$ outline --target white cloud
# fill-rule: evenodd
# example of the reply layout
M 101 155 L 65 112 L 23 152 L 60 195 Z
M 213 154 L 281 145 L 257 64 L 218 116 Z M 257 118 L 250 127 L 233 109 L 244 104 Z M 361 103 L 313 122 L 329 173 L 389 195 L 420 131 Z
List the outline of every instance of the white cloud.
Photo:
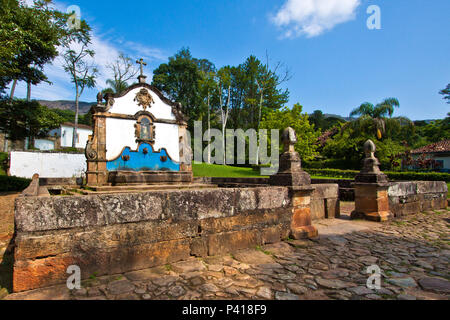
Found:
M 288 0 L 271 19 L 273 23 L 284 30 L 283 37 L 292 38 L 304 35 L 308 37 L 314 37 L 319 35 L 341 23 L 354 19 L 356 9 L 360 4 L 360 0 Z
M 142 58 L 148 62 L 161 62 L 166 60 L 167 56 L 163 54 L 162 50 L 144 45 L 145 44 L 129 41 L 122 41 L 116 38 L 111 38 L 113 35 L 108 38 L 105 34 L 99 34 L 93 30 L 92 35 L 90 49 L 94 50 L 95 54 L 91 62 L 97 66 L 99 73 L 96 82 L 96 88 L 88 90 L 81 98 L 83 100 L 95 100 L 95 93 L 107 87 L 106 80 L 113 77 L 111 71 L 107 68 L 107 64 L 114 62 L 121 52 L 129 56 L 133 59 Z M 58 56 L 53 62 L 44 68 L 44 72 L 53 84 L 42 83 L 32 87 L 32 99 L 59 100 L 74 100 L 74 92 L 70 77 L 64 70 L 63 66 L 64 62 L 62 57 Z M 18 83 L 15 94 L 16 97 L 26 97 L 26 83 Z M 65 11 L 67 6 L 59 1 L 52 3 L 59 11 Z M 27 5 L 32 5 L 33 0 L 26 0 Z M 74 44 L 72 48 L 76 49 L 81 46 Z M 148 71 L 146 73 L 151 81 L 150 73 L 152 72 Z M 58 47 L 58 51 L 62 53 L 64 49 Z

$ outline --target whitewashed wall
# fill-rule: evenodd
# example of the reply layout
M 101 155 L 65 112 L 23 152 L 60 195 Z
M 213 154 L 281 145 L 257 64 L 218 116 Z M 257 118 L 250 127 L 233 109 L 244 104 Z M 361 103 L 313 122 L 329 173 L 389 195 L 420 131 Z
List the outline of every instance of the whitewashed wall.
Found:
M 124 96 L 119 98 L 115 98 L 114 104 L 109 111 L 111 113 L 116 113 L 123 114 L 134 115 L 138 112 L 143 110 L 142 106 L 139 106 L 134 100 L 137 94 L 143 87 L 139 87 L 134 89 L 129 92 Z M 151 91 L 152 90 L 147 89 L 151 95 L 154 102 L 149 109 L 147 107 L 147 111 L 151 112 L 155 117 L 161 119 L 174 120 L 176 119 L 172 112 L 172 108 L 160 99 L 158 95 Z
M 73 127 L 62 125 L 61 128 L 61 147 L 71 147 L 72 145 L 73 133 Z M 90 130 L 82 128 L 77 128 L 77 134 L 79 134 L 79 140 L 76 144 L 76 148 L 84 148 L 86 147 L 86 143 L 88 139 L 88 136 L 92 134 L 92 130 Z
M 33 174 L 38 173 L 41 178 L 63 178 L 80 177 L 86 170 L 86 159 L 84 154 L 51 153 L 29 152 L 13 151 L 10 155 L 10 175 L 25 178 L 32 178 Z
M 132 151 L 137 149 L 138 144 L 136 143 L 135 130 L 136 121 L 132 120 L 112 118 L 106 118 L 106 157 L 108 161 L 116 159 L 120 154 L 124 147 L 130 147 Z M 174 124 L 158 123 L 154 123 L 155 127 L 155 140 L 154 149 L 157 151 L 162 148 L 166 148 L 169 155 L 173 160 L 178 162 L 180 160 L 179 153 L 179 140 L 178 125 Z M 140 87 L 132 90 L 124 96 L 116 99 L 114 104 L 109 111 L 111 113 L 130 115 L 134 116 L 138 112 L 143 110 L 142 106 L 139 106 L 135 100 L 136 94 L 143 88 Z M 150 108 L 146 108 L 156 119 L 173 120 L 177 119 L 172 112 L 172 107 L 161 100 L 157 94 L 147 89 L 154 101 Z
M 130 147 L 133 151 L 137 149 L 138 144 L 136 143 L 135 128 L 136 121 L 123 119 L 107 118 L 106 121 L 106 147 L 107 151 L 106 156 L 108 161 L 113 160 L 119 156 L 124 147 Z M 154 150 L 157 151 L 162 148 L 166 148 L 169 155 L 174 161 L 179 161 L 179 140 L 178 125 L 174 124 L 154 123 L 155 127 L 155 139 Z

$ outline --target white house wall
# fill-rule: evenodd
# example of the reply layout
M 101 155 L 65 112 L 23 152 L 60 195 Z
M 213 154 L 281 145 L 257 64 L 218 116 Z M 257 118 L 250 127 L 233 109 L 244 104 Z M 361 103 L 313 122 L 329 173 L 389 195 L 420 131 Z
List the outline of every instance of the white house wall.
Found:
M 73 127 L 66 126 L 62 126 L 61 139 L 61 147 L 72 147 L 73 131 Z M 79 140 L 76 144 L 76 148 L 85 148 L 87 140 L 89 135 L 92 135 L 92 130 L 82 128 L 78 128 L 77 130 L 77 134 L 79 134 Z
M 10 174 L 17 177 L 30 178 L 37 172 L 41 178 L 65 178 L 80 177 L 86 170 L 86 159 L 84 154 L 47 153 L 31 152 L 26 152 L 12 151 L 10 157 Z

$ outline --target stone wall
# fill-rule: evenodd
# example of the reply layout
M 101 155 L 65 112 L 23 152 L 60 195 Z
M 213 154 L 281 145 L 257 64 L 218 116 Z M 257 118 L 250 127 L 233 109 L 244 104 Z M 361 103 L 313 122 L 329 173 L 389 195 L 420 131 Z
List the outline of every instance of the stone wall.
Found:
M 191 256 L 217 255 L 263 244 L 277 242 L 289 236 L 293 219 L 294 203 L 300 204 L 303 200 L 295 196 L 296 192 L 286 187 L 261 187 L 257 188 L 219 188 L 194 190 L 161 191 L 85 196 L 21 197 L 16 200 L 15 221 L 16 225 L 15 256 L 12 289 L 16 292 L 63 283 L 67 280 L 67 266 L 79 265 L 84 280 L 94 274 L 99 276 L 147 268 L 183 260 Z M 297 227 L 302 220 L 296 222 Z
M 441 181 L 410 181 L 406 182 L 393 182 L 388 190 L 389 202 L 389 206 L 390 210 L 396 217 L 406 215 L 417 213 L 430 210 L 445 209 L 447 206 L 447 192 L 448 192 L 446 183 Z
M 338 218 L 340 211 L 339 198 L 342 191 L 341 184 L 337 184 L 334 182 L 324 183 L 324 181 L 336 181 L 334 180 L 311 179 L 315 183 L 310 186 L 315 189 L 311 196 L 311 216 L 313 220 L 332 218 Z M 202 177 L 200 178 L 194 178 L 194 182 L 201 183 L 214 184 L 224 188 L 235 187 L 252 187 L 268 185 L 269 181 L 269 178 L 236 178 L 214 177 Z M 350 187 L 351 180 L 335 180 L 338 181 L 342 181 L 344 187 Z M 354 197 L 354 190 L 352 189 L 353 199 Z M 315 184 L 319 182 L 321 184 Z
M 340 216 L 339 186 L 336 184 L 315 184 L 311 186 L 315 188 L 311 196 L 311 215 L 313 220 L 339 218 Z
M 353 186 L 354 180 L 344 179 L 311 179 L 311 183 L 314 184 L 338 184 L 339 188 L 339 197 L 340 201 L 354 201 L 355 199 L 354 187 Z

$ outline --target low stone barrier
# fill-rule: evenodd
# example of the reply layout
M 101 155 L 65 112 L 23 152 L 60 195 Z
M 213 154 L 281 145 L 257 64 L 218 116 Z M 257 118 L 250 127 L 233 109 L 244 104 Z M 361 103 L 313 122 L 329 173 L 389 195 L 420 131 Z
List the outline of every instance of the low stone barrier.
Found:
M 314 184 L 338 184 L 339 188 L 339 197 L 340 201 L 354 201 L 355 199 L 355 193 L 354 188 L 352 184 L 354 183 L 354 180 L 344 179 L 311 179 L 311 183 Z
M 339 185 L 335 184 L 316 184 L 312 185 L 315 189 L 311 196 L 311 212 L 312 220 L 325 219 L 339 218 L 340 216 Z
M 397 217 L 421 212 L 431 210 L 445 209 L 447 206 L 447 193 L 448 191 L 446 183 L 442 181 L 409 181 L 405 182 L 393 182 L 388 190 L 389 204 L 390 211 Z
M 311 216 L 313 220 L 332 218 L 338 218 L 340 215 L 340 197 L 342 192 L 341 183 L 335 183 L 334 181 L 342 182 L 342 185 L 350 188 L 350 184 L 353 180 L 336 180 L 316 179 L 312 179 L 313 184 L 310 186 L 315 189 L 311 196 Z M 269 178 L 247 178 L 249 177 L 239 178 L 213 177 L 200 177 L 193 180 L 198 183 L 206 183 L 218 185 L 220 187 L 245 187 L 266 186 L 269 184 Z M 354 199 L 354 190 L 352 189 L 353 201 Z M 323 182 L 331 181 L 328 184 Z
M 79 196 L 20 197 L 16 201 L 15 221 L 16 225 L 15 254 L 13 277 L 13 290 L 17 292 L 64 283 L 69 275 L 65 272 L 70 265 L 78 265 L 81 269 L 82 280 L 94 275 L 98 276 L 142 269 L 183 260 L 191 256 L 216 255 L 268 243 L 274 243 L 290 236 L 291 224 L 302 225 L 303 218 L 293 218 L 294 208 L 308 201 L 298 197 L 296 192 L 287 187 L 260 187 L 256 188 L 221 188 L 194 190 L 153 191 L 149 192 Z

